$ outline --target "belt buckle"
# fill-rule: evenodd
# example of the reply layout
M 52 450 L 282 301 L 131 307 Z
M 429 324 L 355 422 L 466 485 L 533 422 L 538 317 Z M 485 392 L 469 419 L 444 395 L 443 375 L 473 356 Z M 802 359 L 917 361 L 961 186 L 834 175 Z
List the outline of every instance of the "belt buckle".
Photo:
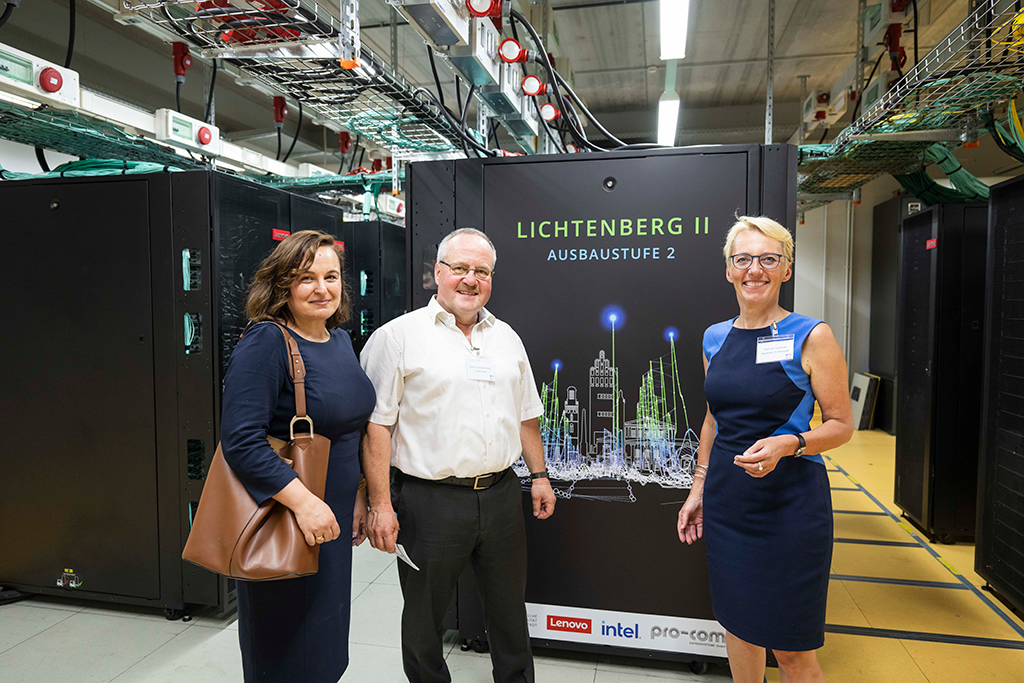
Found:
M 479 486 L 480 480 L 484 478 L 493 477 L 493 473 L 488 474 L 476 476 L 474 481 L 473 490 L 483 490 L 488 487 L 483 487 Z

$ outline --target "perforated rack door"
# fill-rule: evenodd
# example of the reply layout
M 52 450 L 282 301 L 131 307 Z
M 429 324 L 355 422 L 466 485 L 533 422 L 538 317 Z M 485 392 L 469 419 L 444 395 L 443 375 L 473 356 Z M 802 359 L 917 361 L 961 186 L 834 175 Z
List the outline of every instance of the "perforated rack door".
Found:
M 1024 611 L 1024 508 L 1024 400 L 1021 396 L 1024 383 L 1024 179 L 1018 178 L 993 187 L 990 197 L 987 283 L 985 380 L 979 478 L 978 521 L 975 570 L 990 583 L 1002 597 Z

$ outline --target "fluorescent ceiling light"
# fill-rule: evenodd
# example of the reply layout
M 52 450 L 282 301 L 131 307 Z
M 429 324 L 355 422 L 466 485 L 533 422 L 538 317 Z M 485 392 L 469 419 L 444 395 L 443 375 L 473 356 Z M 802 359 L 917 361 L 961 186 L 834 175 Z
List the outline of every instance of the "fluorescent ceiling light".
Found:
M 661 60 L 680 59 L 685 58 L 689 8 L 689 0 L 660 0 L 660 28 Z
M 675 146 L 675 142 L 677 130 L 680 105 L 680 97 L 674 92 L 664 92 L 659 100 L 658 117 L 658 133 L 657 144 L 664 146 Z

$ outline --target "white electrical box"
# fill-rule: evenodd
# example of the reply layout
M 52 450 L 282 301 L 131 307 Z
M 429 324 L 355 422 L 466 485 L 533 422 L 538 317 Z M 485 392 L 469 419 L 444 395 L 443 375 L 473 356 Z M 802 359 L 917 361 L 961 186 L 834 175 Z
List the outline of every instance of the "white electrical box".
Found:
M 219 129 L 215 126 L 179 113 L 170 109 L 159 109 L 154 113 L 155 131 L 155 138 L 159 141 L 168 143 L 200 153 L 207 156 L 220 156 L 220 146 Z
M 74 71 L 38 58 L 27 53 L 0 43 L 0 89 L 39 102 L 63 109 L 73 109 L 80 107 L 80 90 L 78 73 Z
M 842 90 L 837 98 L 833 98 L 830 100 L 824 121 L 827 126 L 831 126 L 841 119 L 849 107 L 850 99 L 850 94 L 848 90 Z
M 500 81 L 500 65 L 503 64 L 498 55 L 500 36 L 492 21 L 486 18 L 472 18 L 472 32 L 469 46 L 452 46 L 448 52 L 449 59 L 471 84 L 481 86 L 498 85 Z
M 325 168 L 308 163 L 300 163 L 298 177 L 305 178 L 324 176 L 332 176 L 337 174 Z
M 509 63 L 501 62 L 499 69 L 500 76 L 498 85 L 485 86 L 480 89 L 481 97 L 492 111 L 500 115 L 516 113 L 521 111 L 522 96 L 520 88 L 522 77 L 522 72 L 518 63 Z
M 429 43 L 438 48 L 459 45 L 469 45 L 471 37 L 470 17 L 464 3 L 456 0 L 386 0 L 392 5 L 426 38 Z
M 535 136 L 539 134 L 540 126 L 540 120 L 535 109 L 530 97 L 522 93 L 520 108 L 518 112 L 512 113 L 501 117 L 506 127 L 514 136 L 518 137 Z
M 899 74 L 895 71 L 883 71 L 873 80 L 867 85 L 862 95 L 863 99 L 861 106 L 861 111 L 864 115 L 883 98 L 890 88 L 894 86 L 899 80 Z
M 802 116 L 803 123 L 811 123 L 825 119 L 829 104 L 830 94 L 815 90 L 810 93 L 803 103 Z

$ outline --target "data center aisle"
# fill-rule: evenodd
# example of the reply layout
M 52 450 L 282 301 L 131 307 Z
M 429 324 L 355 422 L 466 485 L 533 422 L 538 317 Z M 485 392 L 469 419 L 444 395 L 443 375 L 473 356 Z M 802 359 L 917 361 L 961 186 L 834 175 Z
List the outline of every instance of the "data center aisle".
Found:
M 825 647 L 818 653 L 828 680 L 846 683 L 876 683 L 880 681 L 911 683 L 1024 682 L 1024 623 L 981 588 L 985 582 L 973 572 L 975 546 L 931 544 L 902 518 L 893 501 L 895 438 L 879 430 L 856 432 L 850 442 L 827 457 L 835 518 L 835 540 L 828 606 Z M 770 682 L 780 681 L 778 670 L 770 670 L 767 677 Z

